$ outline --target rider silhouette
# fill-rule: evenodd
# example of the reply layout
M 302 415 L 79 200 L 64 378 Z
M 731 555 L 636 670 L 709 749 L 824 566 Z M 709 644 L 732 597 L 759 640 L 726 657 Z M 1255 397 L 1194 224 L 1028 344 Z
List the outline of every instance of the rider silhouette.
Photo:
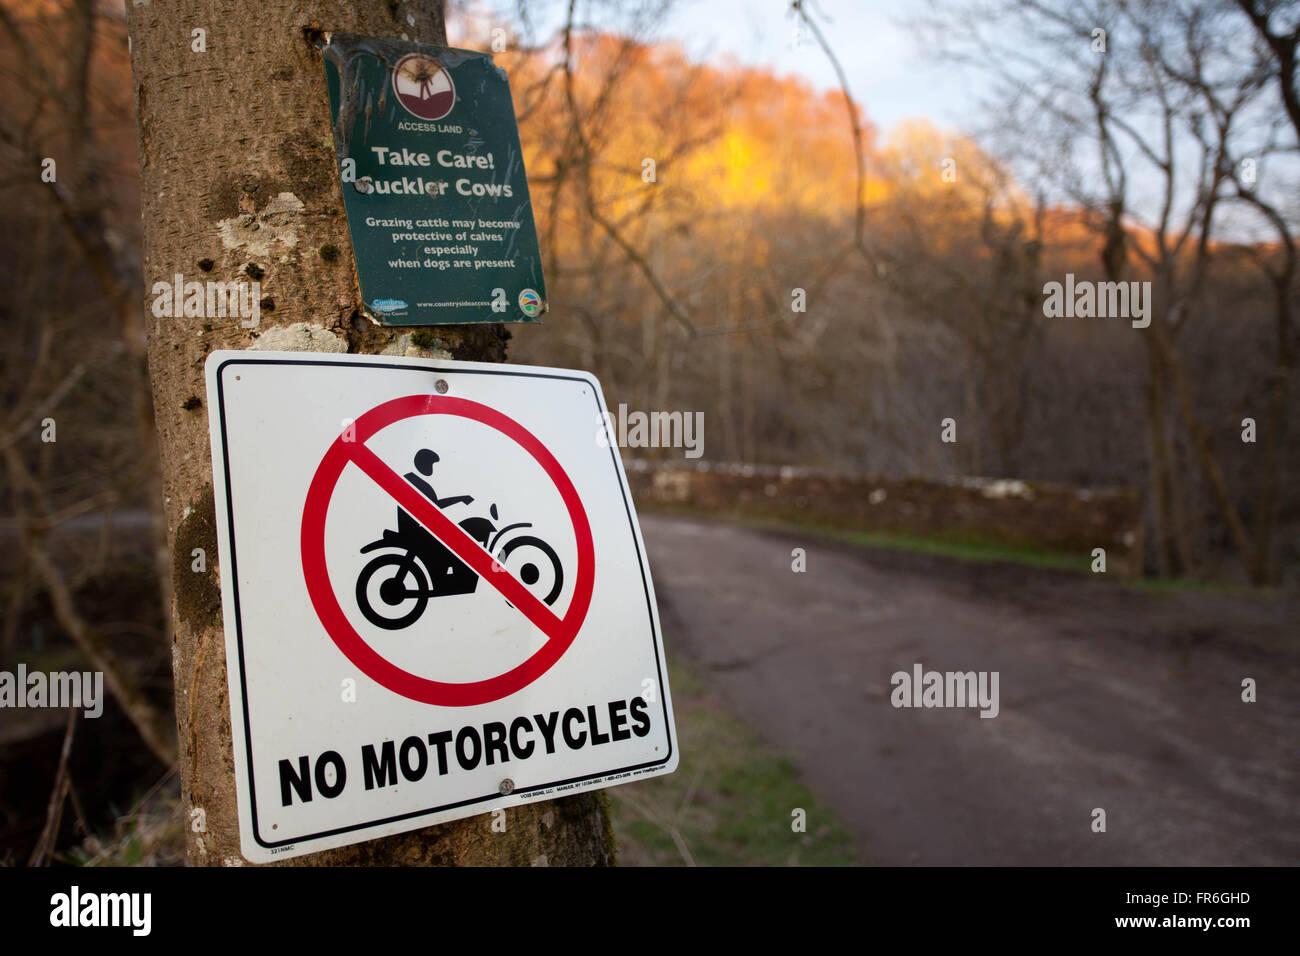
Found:
M 471 593 L 475 588 L 478 576 L 444 544 L 432 535 L 407 512 L 399 507 L 398 523 L 399 533 L 413 550 L 421 556 L 430 574 L 430 584 L 435 595 L 446 593 Z M 404 477 L 437 507 L 443 509 L 455 504 L 470 504 L 474 499 L 469 495 L 439 497 L 427 478 L 432 474 L 434 464 L 440 460 L 436 453 L 427 448 L 419 450 L 414 457 L 415 471 L 406 473 Z M 470 518 L 460 524 L 473 536 L 486 545 L 486 536 L 473 524 L 483 519 Z
M 420 476 L 431 476 L 434 464 L 440 460 L 439 456 L 428 448 L 418 451 L 414 457 L 415 468 L 420 474 L 413 472 L 406 473 L 404 477 L 416 487 L 440 509 L 459 503 L 470 504 L 473 500 L 472 496 L 467 495 L 455 496 L 439 499 L 432 485 Z

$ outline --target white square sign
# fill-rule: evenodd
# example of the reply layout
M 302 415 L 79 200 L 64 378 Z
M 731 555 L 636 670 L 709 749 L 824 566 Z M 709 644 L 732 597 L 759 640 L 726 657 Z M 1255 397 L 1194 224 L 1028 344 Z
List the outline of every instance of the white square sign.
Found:
M 586 371 L 372 356 L 222 350 L 209 356 L 206 368 L 233 738 L 243 854 L 256 863 L 305 854 L 494 810 L 673 771 L 678 754 L 654 592 L 641 535 L 599 385 Z

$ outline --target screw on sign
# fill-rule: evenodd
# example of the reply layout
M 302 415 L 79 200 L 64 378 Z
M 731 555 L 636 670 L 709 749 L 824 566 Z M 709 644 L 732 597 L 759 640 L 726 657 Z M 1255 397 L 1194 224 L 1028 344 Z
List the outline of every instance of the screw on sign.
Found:
M 521 690 L 555 664 L 571 645 L 583 623 L 593 593 L 595 556 L 589 520 L 573 483 L 548 448 L 518 422 L 485 405 L 465 399 L 417 394 L 387 401 L 357 418 L 354 425 L 330 445 L 309 486 L 301 526 L 301 549 L 304 575 L 312 605 L 332 640 L 350 661 L 378 683 L 412 700 L 447 706 L 467 706 L 495 701 Z M 574 594 L 563 617 L 551 610 L 567 578 L 556 550 L 523 520 L 502 523 L 496 502 L 488 514 L 454 522 L 441 511 L 452 504 L 473 502 L 472 495 L 438 496 L 431 481 L 439 456 L 433 449 L 421 448 L 413 456 L 414 469 L 401 476 L 365 444 L 378 431 L 404 419 L 429 415 L 459 416 L 493 427 L 533 457 L 553 483 L 564 503 L 577 545 Z M 402 630 L 417 622 L 435 598 L 476 592 L 481 577 L 547 636 L 545 644 L 521 664 L 497 676 L 478 681 L 454 683 L 431 680 L 403 670 L 369 645 L 349 621 L 338 596 L 345 593 L 368 622 L 384 630 Z M 326 562 L 325 517 L 346 465 L 355 465 L 391 497 L 398 509 L 396 526 L 361 548 L 363 554 L 375 553 L 350 586 L 330 581 Z

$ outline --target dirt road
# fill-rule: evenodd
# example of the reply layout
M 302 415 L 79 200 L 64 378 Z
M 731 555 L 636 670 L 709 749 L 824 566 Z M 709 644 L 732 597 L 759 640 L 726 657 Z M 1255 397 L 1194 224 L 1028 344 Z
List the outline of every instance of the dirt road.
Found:
M 1300 741 L 1300 599 L 1140 593 L 1091 576 L 853 548 L 816 539 L 643 514 L 642 519 L 670 654 L 683 654 L 771 746 L 788 754 L 811 786 L 861 838 L 863 860 L 882 864 L 1167 865 L 1300 864 L 1296 741 Z M 896 709 L 890 704 L 891 675 L 920 663 L 928 671 L 999 671 L 1000 713 L 989 720 L 973 709 Z M 1242 702 L 1242 679 L 1257 681 L 1258 702 Z M 806 549 L 807 572 L 791 571 L 793 548 Z M 1094 808 L 1106 810 L 1106 832 L 1093 832 Z

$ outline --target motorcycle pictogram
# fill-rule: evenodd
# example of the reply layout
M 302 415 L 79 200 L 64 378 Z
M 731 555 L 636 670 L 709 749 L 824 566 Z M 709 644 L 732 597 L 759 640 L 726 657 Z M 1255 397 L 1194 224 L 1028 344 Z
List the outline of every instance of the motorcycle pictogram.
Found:
M 356 596 L 359 609 L 368 622 L 387 630 L 399 630 L 411 626 L 423 615 L 431 598 L 474 593 L 480 577 L 403 508 L 398 509 L 397 530 L 385 529 L 381 537 L 359 549 L 361 553 L 386 550 L 365 565 L 357 578 Z M 553 605 L 564 588 L 563 567 L 554 549 L 540 537 L 521 531 L 534 525 L 530 522 L 517 522 L 498 528 L 499 515 L 496 503 L 490 506 L 490 517 L 472 515 L 457 524 L 494 557 L 494 570 L 497 566 L 515 575 L 547 605 Z M 431 450 L 423 449 L 415 455 L 416 471 L 404 476 L 441 510 L 456 504 L 471 504 L 474 499 L 468 495 L 439 498 L 427 479 L 439 457 Z

